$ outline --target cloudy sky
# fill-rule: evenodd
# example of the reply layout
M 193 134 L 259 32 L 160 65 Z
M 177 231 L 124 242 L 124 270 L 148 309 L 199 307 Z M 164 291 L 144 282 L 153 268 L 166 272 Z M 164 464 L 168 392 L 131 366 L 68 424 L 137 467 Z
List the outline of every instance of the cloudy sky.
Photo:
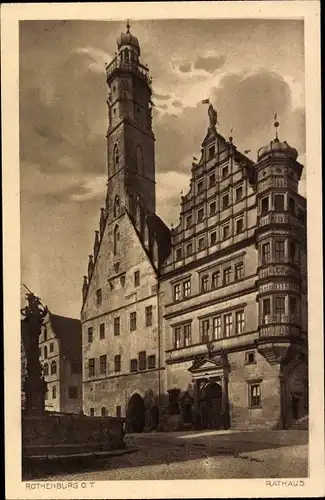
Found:
M 104 203 L 106 184 L 106 161 L 105 138 L 107 122 L 105 63 L 110 61 L 116 50 L 116 38 L 125 28 L 125 22 L 57 21 L 25 21 L 20 23 L 20 159 L 21 209 L 21 258 L 22 280 L 38 294 L 53 312 L 78 317 L 81 305 L 81 287 L 99 218 L 100 208 Z M 208 97 L 217 109 L 220 133 L 228 137 L 232 128 L 235 145 L 241 150 L 251 149 L 251 159 L 256 160 L 256 150 L 274 137 L 273 118 L 277 111 L 280 124 L 279 135 L 299 150 L 299 160 L 305 164 L 304 48 L 303 22 L 299 21 L 223 20 L 188 20 L 131 22 L 131 30 L 140 40 L 142 62 L 149 65 L 153 82 L 155 108 L 153 125 L 156 138 L 157 213 L 169 224 L 178 222 L 180 192 L 188 189 L 192 156 L 199 157 L 201 144 L 208 125 L 207 108 L 199 102 Z M 300 190 L 305 195 L 304 177 Z

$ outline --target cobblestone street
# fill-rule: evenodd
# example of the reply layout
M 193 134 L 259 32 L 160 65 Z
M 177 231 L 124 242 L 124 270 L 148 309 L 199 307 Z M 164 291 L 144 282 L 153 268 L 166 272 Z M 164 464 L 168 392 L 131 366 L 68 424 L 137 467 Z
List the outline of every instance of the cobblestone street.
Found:
M 109 480 L 200 479 L 245 478 L 281 478 L 306 477 L 308 473 L 308 431 L 269 431 L 251 432 L 207 431 L 203 432 L 156 433 L 133 435 L 126 436 L 127 446 L 132 452 L 118 456 L 75 464 L 70 464 L 68 468 L 64 467 L 64 473 L 58 470 L 38 475 L 38 479 L 55 480 L 88 480 L 92 481 Z

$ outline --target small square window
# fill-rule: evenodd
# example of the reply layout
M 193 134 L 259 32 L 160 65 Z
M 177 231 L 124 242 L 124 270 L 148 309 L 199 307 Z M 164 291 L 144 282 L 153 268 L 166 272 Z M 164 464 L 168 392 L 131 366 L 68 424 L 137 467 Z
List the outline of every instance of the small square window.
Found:
M 239 187 L 237 187 L 235 193 L 235 198 L 236 202 L 238 202 L 242 199 L 243 195 L 243 187 L 241 186 Z
M 191 281 L 190 279 L 183 282 L 183 295 L 185 299 L 191 295 Z
M 269 198 L 267 197 L 265 198 L 263 198 L 261 202 L 261 213 L 264 214 L 268 212 L 269 210 Z
M 215 173 L 214 173 L 210 175 L 209 178 L 209 188 L 213 187 L 215 184 L 216 180 Z
M 180 284 L 176 284 L 174 287 L 174 300 L 177 301 L 181 300 L 181 286 Z
M 202 239 L 201 237 L 198 241 L 198 247 L 199 251 L 203 250 L 205 247 L 205 241 L 204 236 Z
M 224 226 L 223 226 L 222 230 L 222 234 L 223 240 L 225 240 L 229 238 L 230 236 L 230 226 L 228 225 Z
M 186 255 L 189 256 L 193 253 L 193 245 L 194 244 L 191 243 L 187 244 L 186 249 Z
M 69 398 L 70 399 L 78 399 L 78 387 L 76 386 L 71 386 L 68 388 Z
M 284 195 L 276 194 L 274 196 L 274 210 L 279 212 L 283 212 L 284 210 Z
M 208 154 L 208 158 L 209 160 L 213 158 L 215 155 L 215 147 L 214 145 L 210 147 L 209 146 Z
M 204 212 L 203 208 L 202 208 L 198 210 L 197 215 L 197 221 L 200 222 L 203 220 L 204 216 Z
M 226 178 L 229 174 L 229 168 L 230 167 L 226 166 L 222 168 L 222 178 Z
M 222 208 L 223 210 L 228 208 L 229 206 L 229 194 L 227 194 L 222 197 Z
M 140 285 L 140 270 L 139 272 L 138 270 L 134 272 L 134 286 L 137 287 Z
M 216 212 L 216 203 L 215 201 L 211 203 L 210 202 L 209 209 L 209 215 L 211 216 L 215 214 Z
M 203 181 L 199 181 L 201 182 L 198 182 L 197 187 L 197 192 L 200 193 L 203 191 Z
M 156 359 L 155 355 L 151 355 L 149 356 L 148 357 L 148 369 L 154 369 L 156 366 Z
M 186 228 L 189 228 L 192 224 L 192 215 L 188 215 L 186 218 Z
M 102 323 L 100 325 L 100 339 L 104 339 L 105 337 L 105 325 L 106 324 Z
M 182 248 L 177 248 L 176 251 L 176 259 L 177 261 L 181 260 L 182 256 Z
M 201 292 L 206 292 L 208 289 L 209 277 L 208 275 L 204 275 L 206 276 L 201 277 Z
M 216 244 L 217 239 L 217 235 L 216 231 L 215 231 L 211 233 L 210 236 L 210 245 L 212 245 Z
M 133 372 L 137 372 L 138 370 L 138 360 L 135 358 L 130 360 L 130 371 Z

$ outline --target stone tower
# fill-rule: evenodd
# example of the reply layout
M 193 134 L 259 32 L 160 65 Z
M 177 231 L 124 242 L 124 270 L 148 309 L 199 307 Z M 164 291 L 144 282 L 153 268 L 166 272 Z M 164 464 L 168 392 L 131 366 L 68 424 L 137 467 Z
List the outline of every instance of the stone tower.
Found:
M 143 235 L 146 216 L 150 213 L 155 213 L 155 183 L 154 136 L 152 129 L 151 81 L 148 68 L 140 63 L 140 46 L 137 38 L 131 34 L 129 22 L 127 23 L 126 32 L 121 34 L 117 41 L 118 51 L 110 64 L 106 66 L 107 81 L 109 92 L 107 101 L 108 107 L 107 153 L 108 163 L 108 175 L 106 209 L 109 224 L 126 209 L 135 223 L 139 233 Z
M 291 353 L 304 344 L 307 329 L 306 316 L 306 231 L 305 219 L 306 200 L 298 194 L 298 184 L 302 174 L 303 166 L 297 161 L 298 153 L 284 141 L 279 140 L 277 130 L 279 123 L 275 122 L 276 138 L 269 144 L 258 151 L 258 161 L 256 165 L 256 198 L 258 214 L 258 221 L 256 233 L 256 242 L 258 253 L 257 286 L 258 290 L 259 316 L 258 326 L 259 332 L 259 350 L 271 364 L 282 362 Z

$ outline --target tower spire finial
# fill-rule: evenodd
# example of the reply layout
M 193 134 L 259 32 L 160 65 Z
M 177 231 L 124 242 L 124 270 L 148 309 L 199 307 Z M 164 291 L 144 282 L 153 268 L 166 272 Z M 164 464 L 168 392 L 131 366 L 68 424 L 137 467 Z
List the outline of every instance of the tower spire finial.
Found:
M 276 130 L 276 136 L 275 140 L 278 141 L 279 141 L 278 135 L 278 131 L 279 123 L 277 119 L 277 112 L 274 117 L 274 126 Z
M 131 32 L 130 31 L 130 24 L 128 19 L 127 21 L 126 27 L 127 29 L 127 33 Z

